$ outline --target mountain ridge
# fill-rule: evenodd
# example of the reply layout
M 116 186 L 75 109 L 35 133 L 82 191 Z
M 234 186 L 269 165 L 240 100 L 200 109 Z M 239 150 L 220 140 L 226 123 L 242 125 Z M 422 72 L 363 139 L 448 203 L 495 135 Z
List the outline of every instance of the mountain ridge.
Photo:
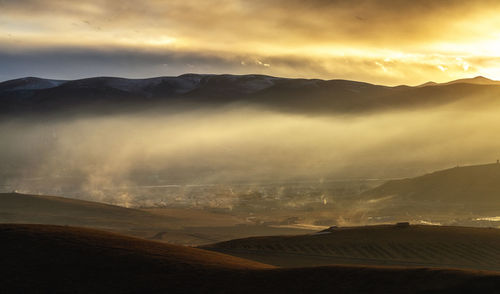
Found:
M 196 108 L 239 104 L 255 106 L 277 111 L 307 114 L 351 114 L 409 108 L 437 106 L 479 96 L 489 100 L 500 96 L 500 84 L 490 80 L 492 84 L 487 83 L 484 77 L 461 82 L 414 87 L 406 86 L 391 87 L 361 82 L 337 79 L 333 80 L 283 78 L 261 75 L 212 75 L 186 74 L 175 77 L 161 77 L 141 79 L 130 79 L 114 77 L 98 77 L 66 81 L 35 78 L 27 78 L 8 81 L 0 83 L 0 116 L 4 117 L 28 114 L 46 115 L 51 114 L 71 115 L 88 114 L 106 114 L 147 110 L 160 111 L 174 107 Z
M 407 85 L 399 85 L 389 86 L 381 84 L 372 83 L 361 81 L 344 79 L 340 78 L 334 79 L 306 78 L 300 78 L 282 77 L 259 74 L 209 74 L 187 73 L 176 76 L 161 76 L 142 78 L 129 78 L 117 76 L 102 76 L 88 77 L 76 79 L 53 79 L 33 76 L 29 76 L 0 81 L 0 89 L 4 86 L 11 84 L 23 82 L 28 84 L 43 81 L 56 83 L 51 87 L 55 87 L 67 82 L 82 81 L 96 79 L 112 79 L 128 81 L 132 82 L 137 81 L 144 81 L 144 82 L 164 79 L 187 78 L 199 79 L 202 77 L 218 77 L 241 78 L 264 78 L 286 80 L 296 80 L 319 81 L 327 82 L 332 81 L 344 81 L 395 88 L 400 87 L 412 87 Z M 431 85 L 447 85 L 460 83 L 479 84 L 492 84 L 499 85 L 500 81 L 494 80 L 480 75 L 470 78 L 463 78 L 440 83 L 432 81 L 429 81 L 413 87 L 419 87 Z
M 416 87 L 435 86 L 439 86 L 456 84 L 463 83 L 467 84 L 488 85 L 500 85 L 500 81 L 495 80 L 487 78 L 483 76 L 475 76 L 477 77 L 469 78 L 465 78 L 449 81 L 448 82 L 438 83 L 433 81 L 429 81 L 425 83 L 419 85 Z

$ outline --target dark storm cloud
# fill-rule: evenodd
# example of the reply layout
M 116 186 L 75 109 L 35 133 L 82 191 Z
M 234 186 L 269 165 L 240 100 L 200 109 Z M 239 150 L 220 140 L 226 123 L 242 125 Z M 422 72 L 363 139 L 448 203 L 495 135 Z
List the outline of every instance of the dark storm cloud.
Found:
M 204 53 L 200 52 L 144 50 L 133 50 L 125 48 L 116 48 L 112 50 L 98 50 L 91 48 L 69 48 L 63 47 L 54 49 L 20 50 L 0 51 L 0 81 L 19 77 L 34 76 L 61 79 L 74 79 L 95 76 L 117 76 L 135 78 L 158 76 L 174 76 L 189 72 L 226 73 L 242 74 L 251 73 L 295 77 L 317 78 L 319 76 L 326 79 L 342 78 L 367 81 L 376 83 L 380 74 L 389 68 L 396 73 L 394 80 L 398 83 L 403 83 L 408 77 L 408 67 L 413 67 L 412 73 L 419 71 L 423 73 L 430 71 L 440 71 L 431 64 L 410 63 L 351 57 L 330 58 L 326 61 L 319 58 L 310 58 L 298 55 L 268 56 L 246 55 L 228 52 L 224 54 L 217 52 Z M 481 64 L 487 61 L 481 60 Z
M 216 70 L 223 68 L 229 68 L 232 64 L 236 64 L 236 60 L 226 59 L 216 56 L 185 52 L 141 52 L 126 50 L 115 50 L 111 51 L 68 48 L 60 48 L 53 50 L 14 52 L 0 52 L 0 80 L 10 79 L 14 76 L 20 77 L 25 76 L 38 76 L 65 79 L 73 79 L 99 75 L 112 76 L 135 77 L 170 75 L 175 75 L 183 73 L 190 69 L 210 68 Z

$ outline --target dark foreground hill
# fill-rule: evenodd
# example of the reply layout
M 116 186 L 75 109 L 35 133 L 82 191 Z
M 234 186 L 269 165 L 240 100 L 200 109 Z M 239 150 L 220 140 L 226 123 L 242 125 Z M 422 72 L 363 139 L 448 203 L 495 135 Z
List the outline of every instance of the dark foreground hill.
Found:
M 415 268 L 386 268 L 335 266 L 329 267 L 284 269 L 274 269 L 270 266 L 205 250 L 170 245 L 81 228 L 33 225 L 0 225 L 0 256 L 2 263 L 0 270 L 0 292 L 5 293 L 276 293 L 454 293 L 468 291 L 478 293 L 493 292 L 500 287 L 500 275 L 494 272 Z
M 283 78 L 260 75 L 212 75 L 187 74 L 176 77 L 161 77 L 145 79 L 128 79 L 112 77 L 101 77 L 64 81 L 29 77 L 0 83 L 0 117 L 7 117 L 32 114 L 38 115 L 57 114 L 65 115 L 104 114 L 150 110 L 159 111 L 167 111 L 174 106 L 180 106 L 192 109 L 199 107 L 223 106 L 235 103 L 262 107 L 268 109 L 287 112 L 311 114 L 362 113 L 390 109 L 414 109 L 419 107 L 436 106 L 469 99 L 473 105 L 479 105 L 483 102 L 496 101 L 500 93 L 500 83 L 483 78 L 465 79 L 443 84 L 427 84 L 416 87 L 403 86 L 389 87 L 354 81 L 342 80 L 296 79 Z
M 414 225 L 402 224 L 396 225 L 384 225 L 357 227 L 335 228 L 311 235 L 258 237 L 241 239 L 228 241 L 201 247 L 208 249 L 279 266 L 295 267 L 300 266 L 312 266 L 333 264 L 384 265 L 441 267 L 500 270 L 500 229 Z

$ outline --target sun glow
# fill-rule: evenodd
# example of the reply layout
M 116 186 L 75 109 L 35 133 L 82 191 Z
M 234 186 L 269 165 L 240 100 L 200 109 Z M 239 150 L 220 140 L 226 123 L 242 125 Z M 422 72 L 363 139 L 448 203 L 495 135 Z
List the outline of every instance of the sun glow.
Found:
M 152 45 L 169 45 L 177 41 L 175 40 L 177 39 L 165 36 L 159 36 L 159 37 L 147 39 L 143 41 L 145 44 Z
M 51 52 L 64 51 L 77 52 L 82 64 L 94 59 L 107 75 L 129 75 L 131 71 L 146 72 L 151 65 L 150 52 L 167 54 L 159 64 L 173 63 L 169 56 L 184 56 L 175 67 L 168 67 L 162 74 L 180 74 L 191 71 L 216 73 L 229 72 L 241 74 L 256 73 L 289 77 L 321 78 L 325 79 L 340 78 L 389 85 L 417 85 L 430 80 L 440 82 L 480 75 L 500 80 L 500 20 L 497 16 L 500 11 L 500 2 L 476 1 L 466 4 L 443 1 L 432 3 L 433 10 L 418 1 L 401 1 L 388 8 L 382 1 L 366 1 L 365 5 L 345 5 L 334 1 L 329 6 L 318 0 L 305 10 L 299 2 L 287 3 L 287 10 L 265 2 L 246 2 L 239 0 L 213 0 L 209 4 L 194 0 L 182 1 L 106 1 L 106 6 L 96 0 L 87 0 L 73 4 L 63 4 L 57 0 L 33 1 L 1 1 L 0 28 L 0 54 L 12 54 L 13 66 L 0 69 L 0 77 L 12 75 L 12 69 L 19 67 L 20 75 L 33 75 L 33 63 L 23 69 L 19 64 L 28 59 L 25 55 L 36 51 Z M 111 64 L 103 64 L 101 57 L 118 50 L 136 53 L 135 63 L 126 69 L 129 59 Z M 45 56 L 38 55 L 40 67 L 50 64 Z M 53 72 L 52 77 L 63 77 L 60 72 Z M 112 68 L 121 68 L 117 73 Z M 294 12 L 294 19 L 288 16 Z

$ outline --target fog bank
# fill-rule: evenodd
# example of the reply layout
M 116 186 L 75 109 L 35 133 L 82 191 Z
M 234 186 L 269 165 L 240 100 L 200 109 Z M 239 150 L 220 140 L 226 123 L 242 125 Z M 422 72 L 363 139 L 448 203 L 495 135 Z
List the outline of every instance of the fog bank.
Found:
M 61 121 L 36 122 L 24 120 L 11 120 L 0 125 L 0 171 L 4 189 L 15 189 L 28 192 L 50 193 L 78 189 L 85 191 L 83 196 L 100 200 L 105 189 L 143 185 L 245 183 L 265 183 L 283 181 L 320 181 L 336 179 L 409 177 L 451 166 L 491 162 L 500 156 L 500 119 L 493 107 L 476 108 L 473 113 L 469 107 L 450 105 L 430 110 L 385 112 L 362 116 L 307 116 L 279 113 L 248 107 L 236 107 L 220 109 L 202 109 L 160 115 L 147 113 L 72 119 Z

